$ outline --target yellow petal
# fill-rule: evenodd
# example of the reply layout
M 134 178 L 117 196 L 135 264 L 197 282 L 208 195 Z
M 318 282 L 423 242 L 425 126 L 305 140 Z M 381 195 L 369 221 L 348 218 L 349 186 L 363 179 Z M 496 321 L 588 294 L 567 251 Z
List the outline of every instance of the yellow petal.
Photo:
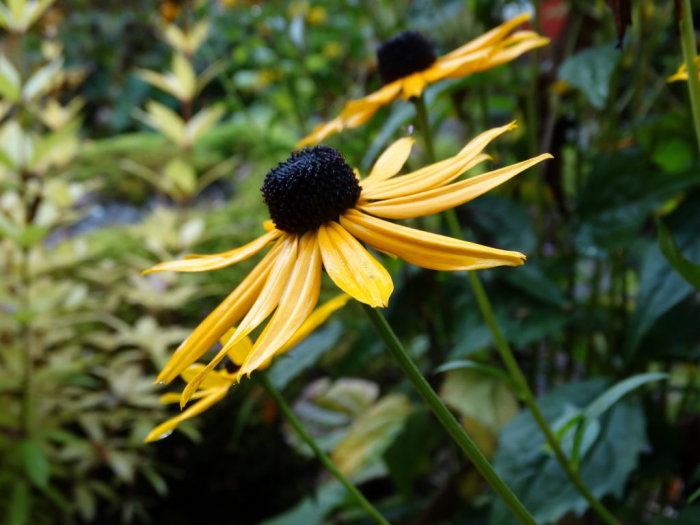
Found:
M 235 364 L 240 366 L 252 347 L 252 342 L 249 337 L 245 337 L 235 343 L 228 351 L 228 356 L 233 362 Z M 236 327 L 233 327 L 228 330 L 220 340 L 222 346 L 226 346 L 233 337 L 236 331 Z
M 369 192 L 371 199 L 377 199 L 381 201 L 386 198 L 410 198 L 414 195 L 431 189 L 435 189 L 453 180 L 482 162 L 492 159 L 489 155 L 480 154 L 473 158 L 461 157 L 453 157 L 432 172 L 426 172 L 425 177 L 417 177 L 412 174 L 397 178 L 397 184 L 392 187 L 388 185 Z M 355 207 L 363 208 L 369 198 L 362 198 Z M 400 180 L 406 178 L 404 184 L 398 184 Z
M 208 396 L 202 399 L 178 415 L 170 419 L 153 429 L 144 440 L 146 442 L 156 441 L 164 438 L 171 434 L 178 424 L 187 419 L 197 416 L 225 397 L 229 387 L 214 391 Z
M 145 274 L 164 271 L 195 272 L 199 272 L 219 269 L 229 266 L 246 259 L 257 253 L 282 234 L 279 230 L 274 230 L 266 233 L 257 239 L 241 247 L 225 252 L 217 254 L 205 255 L 192 255 L 182 260 L 164 262 L 157 265 L 150 269 L 143 272 Z
M 167 383 L 173 380 L 179 374 L 203 355 L 232 325 L 239 321 L 250 308 L 255 301 L 266 280 L 273 262 L 279 253 L 282 243 L 278 242 L 229 296 L 204 319 L 178 348 L 158 376 L 157 381 Z
M 312 132 L 297 143 L 296 147 L 299 148 L 316 145 L 324 140 L 331 135 L 341 131 L 343 128 L 343 120 L 339 117 L 337 117 L 328 122 L 320 124 L 313 129 Z
M 516 266 L 523 264 L 525 257 L 522 253 L 496 249 L 418 230 L 395 224 L 363 214 L 351 208 L 340 217 L 341 224 L 352 234 L 361 240 L 383 251 L 395 254 L 410 263 L 430 269 L 451 271 L 480 269 L 503 265 Z
M 419 97 L 423 92 L 426 85 L 426 81 L 421 72 L 416 72 L 402 79 L 402 97 L 406 100 L 415 97 Z
M 452 184 L 423 192 L 398 198 L 378 201 L 369 203 L 358 204 L 357 208 L 368 213 L 384 218 L 395 219 L 407 219 L 437 213 L 463 204 L 479 196 L 506 181 L 530 167 L 546 159 L 552 158 L 551 154 L 543 154 L 537 157 Z
M 291 339 L 284 344 L 274 355 L 278 355 L 294 347 L 313 332 L 317 328 L 327 320 L 332 313 L 341 308 L 352 298 L 346 294 L 340 294 L 328 301 L 318 308 L 313 311 L 311 315 L 307 318 Z
M 462 55 L 473 52 L 479 49 L 491 46 L 495 44 L 502 39 L 512 30 L 517 26 L 529 20 L 532 16 L 528 13 L 524 13 L 509 20 L 467 43 L 447 54 L 445 57 L 452 57 Z
M 376 182 L 388 179 L 392 177 L 398 173 L 404 165 L 410 155 L 415 140 L 410 137 L 404 137 L 391 144 L 380 156 L 375 163 L 365 182 Z
M 447 184 L 466 171 L 489 157 L 484 155 L 478 156 L 490 142 L 502 134 L 517 127 L 513 122 L 506 125 L 488 130 L 480 134 L 469 142 L 457 155 L 410 173 L 385 181 L 374 182 L 365 180 L 361 184 L 363 188 L 361 198 L 368 200 L 392 198 L 410 195 Z
M 275 354 L 298 330 L 314 309 L 319 297 L 322 267 L 316 232 L 308 232 L 302 237 L 296 264 L 280 302 L 279 307 L 257 340 L 247 359 L 242 366 L 238 376 L 248 375 L 253 371 L 267 363 Z
M 463 76 L 468 73 L 489 69 L 510 61 L 525 53 L 526 52 L 538 47 L 541 47 L 549 43 L 549 39 L 544 37 L 533 38 L 497 51 L 483 61 L 478 63 L 475 67 L 472 67 L 467 70 L 464 68 L 458 68 L 448 75 L 448 78 L 458 78 Z
M 205 379 L 236 345 L 262 323 L 276 308 L 284 291 L 297 259 L 298 235 L 288 235 L 282 239 L 280 250 L 265 283 L 256 300 L 226 343 L 204 368 L 199 371 L 188 383 L 182 393 L 181 406 L 184 406 Z
M 339 288 L 357 300 L 373 307 L 385 307 L 393 290 L 393 283 L 388 272 L 358 241 L 336 222 L 330 222 L 321 226 L 318 233 L 319 243 L 324 267 L 329 276 Z

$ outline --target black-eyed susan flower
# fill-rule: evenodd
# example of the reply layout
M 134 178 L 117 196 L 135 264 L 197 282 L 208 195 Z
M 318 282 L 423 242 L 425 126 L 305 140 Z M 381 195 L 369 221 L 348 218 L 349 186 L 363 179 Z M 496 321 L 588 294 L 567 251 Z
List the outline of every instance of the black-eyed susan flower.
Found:
M 509 166 L 456 182 L 460 175 L 489 157 L 481 152 L 494 138 L 516 126 L 509 124 L 482 133 L 467 144 L 457 155 L 407 174 L 398 175 L 409 156 L 414 140 L 408 137 L 397 140 L 379 157 L 366 178 L 360 179 L 338 151 L 326 146 L 318 146 L 297 151 L 267 174 L 261 189 L 272 219 L 267 232 L 252 242 L 230 251 L 212 255 L 200 255 L 156 265 L 150 272 L 168 270 L 188 272 L 199 272 L 223 268 L 248 258 L 270 245 L 270 250 L 240 284 L 194 331 L 179 347 L 158 377 L 158 381 L 169 382 L 208 351 L 210 347 L 234 325 L 239 324 L 228 341 L 212 360 L 193 377 L 184 391 L 181 402 L 185 404 L 204 379 L 242 339 L 269 320 L 242 363 L 237 378 L 247 375 L 264 365 L 286 344 L 311 313 L 319 297 L 323 269 L 341 290 L 359 301 L 374 307 L 385 307 L 394 288 L 390 274 L 361 243 L 424 268 L 453 271 L 522 265 L 525 258 L 524 254 L 489 247 L 418 230 L 390 222 L 384 219 L 408 219 L 436 213 L 455 207 L 477 197 L 550 156 L 546 154 Z
M 530 14 L 523 14 L 510 20 L 443 56 L 437 57 L 429 41 L 416 31 L 407 31 L 383 43 L 377 50 L 378 68 L 385 86 L 361 99 L 352 101 L 345 105 L 339 116 L 328 122 L 319 125 L 306 137 L 298 143 L 298 147 L 309 146 L 319 143 L 332 134 L 364 124 L 382 107 L 401 97 L 406 100 L 420 96 L 427 85 L 444 79 L 461 78 L 473 73 L 489 69 L 514 59 L 532 49 L 546 45 L 550 41 L 535 32 L 527 30 L 513 31 L 517 26 L 530 19 Z
M 683 81 L 687 81 L 688 77 L 687 66 L 685 62 L 679 66 L 677 71 L 671 76 L 666 80 L 669 82 Z M 700 56 L 696 56 L 694 60 L 697 67 L 700 68 Z
M 231 388 L 238 382 L 238 375 L 234 370 L 244 363 L 253 346 L 252 341 L 247 336 L 232 345 L 228 345 L 229 349 L 227 356 L 230 365 L 222 369 L 213 371 L 205 377 L 192 397 L 196 402 L 176 416 L 166 421 L 152 430 L 145 439 L 146 442 L 156 441 L 168 436 L 181 422 L 199 415 L 223 399 Z M 317 328 L 326 321 L 331 314 L 346 304 L 350 297 L 345 294 L 340 294 L 315 310 L 304 322 L 297 332 L 283 345 L 278 349 L 274 356 L 279 355 L 294 347 L 313 332 Z M 198 363 L 191 365 L 180 374 L 184 382 L 189 382 L 203 371 L 205 365 Z M 164 404 L 176 403 L 180 401 L 181 394 L 175 393 L 167 393 L 160 397 L 160 402 Z M 225 347 L 235 332 L 235 328 L 231 328 L 221 339 L 221 344 Z M 259 368 L 267 368 L 271 358 Z

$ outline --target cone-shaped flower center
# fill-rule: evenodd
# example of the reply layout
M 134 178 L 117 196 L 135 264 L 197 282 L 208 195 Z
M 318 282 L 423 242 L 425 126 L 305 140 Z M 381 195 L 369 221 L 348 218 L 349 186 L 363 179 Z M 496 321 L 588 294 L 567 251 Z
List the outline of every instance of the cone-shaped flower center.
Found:
M 314 230 L 330 220 L 337 220 L 342 212 L 354 206 L 360 195 L 361 189 L 352 169 L 345 161 L 341 153 L 334 149 L 326 146 L 317 146 L 293 152 L 290 157 L 268 173 L 261 189 L 272 219 L 278 229 L 298 234 Z
M 437 57 L 429 41 L 422 35 L 415 31 L 405 31 L 382 43 L 377 50 L 378 65 L 380 74 L 384 83 L 388 83 L 416 72 L 426 69 L 434 63 Z

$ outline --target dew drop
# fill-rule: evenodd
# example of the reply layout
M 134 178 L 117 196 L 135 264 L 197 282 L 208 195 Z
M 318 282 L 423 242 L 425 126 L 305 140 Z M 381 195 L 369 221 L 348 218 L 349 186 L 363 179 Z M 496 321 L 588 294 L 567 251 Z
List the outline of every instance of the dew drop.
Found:
M 157 440 L 161 440 L 166 438 L 170 436 L 173 432 L 173 430 L 168 430 L 170 431 L 167 431 L 157 437 Z

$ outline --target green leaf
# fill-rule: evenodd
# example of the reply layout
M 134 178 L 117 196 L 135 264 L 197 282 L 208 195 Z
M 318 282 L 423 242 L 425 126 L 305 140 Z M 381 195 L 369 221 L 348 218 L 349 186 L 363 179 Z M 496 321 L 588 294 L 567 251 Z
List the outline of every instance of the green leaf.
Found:
M 315 494 L 303 500 L 297 505 L 290 510 L 282 514 L 262 522 L 262 525 L 323 525 L 325 516 L 338 506 L 343 503 L 347 496 L 347 491 L 338 481 L 333 481 L 323 485 Z
M 343 332 L 340 323 L 333 323 L 313 333 L 289 351 L 277 358 L 273 363 L 268 372 L 268 379 L 280 390 L 284 388 L 302 372 L 315 364 L 321 356 L 334 347 Z
M 180 147 L 184 147 L 185 143 L 185 124 L 182 118 L 171 109 L 164 105 L 152 100 L 146 104 L 146 113 L 142 118 L 148 125 L 156 129 Z
M 63 59 L 57 59 L 36 71 L 29 79 L 24 86 L 22 94 L 24 101 L 30 101 L 44 94 L 51 89 L 53 83 L 57 80 L 63 66 Z
M 532 415 L 527 411 L 521 411 L 501 432 L 500 446 L 495 458 L 494 466 L 541 525 L 553 523 L 569 512 L 580 515 L 588 508 L 588 503 L 575 488 L 551 452 L 544 445 L 544 438 Z M 580 474 L 597 499 L 609 494 L 621 497 L 630 474 L 637 467 L 639 455 L 646 445 L 644 412 L 637 400 L 625 399 L 615 405 L 598 420 L 600 426 L 595 440 L 591 441 L 581 459 Z M 556 388 L 537 400 L 547 421 L 552 425 L 557 421 L 570 420 L 572 415 L 581 412 L 606 390 L 606 380 L 600 379 L 570 383 Z M 489 525 L 502 525 L 515 523 L 506 507 L 499 502 L 494 505 Z
M 440 389 L 440 397 L 450 406 L 463 415 L 474 419 L 496 434 L 518 413 L 518 403 L 509 381 L 493 374 L 476 368 L 462 368 L 447 372 L 445 379 Z
M 437 367 L 434 371 L 436 374 L 453 370 L 466 369 L 474 369 L 487 374 L 490 374 L 497 378 L 505 381 L 508 383 L 512 383 L 510 378 L 506 372 L 498 368 L 469 360 L 456 360 L 452 361 L 449 361 Z
M 603 109 L 608 98 L 611 77 L 621 57 L 620 51 L 616 49 L 613 43 L 585 49 L 566 59 L 559 68 L 558 78 L 579 89 L 585 94 L 591 104 L 598 109 Z
M 0 95 L 9 101 L 14 103 L 20 100 L 21 84 L 21 80 L 18 72 L 12 63 L 6 59 L 4 55 L 0 55 Z
M 196 173 L 194 167 L 189 163 L 175 156 L 164 168 L 164 174 L 167 180 L 172 183 L 178 194 L 186 196 L 191 196 L 196 186 Z
M 189 143 L 194 144 L 220 120 L 225 111 L 223 104 L 217 104 L 207 108 L 203 109 L 196 114 L 187 124 L 186 131 Z
M 700 265 L 694 263 L 685 258 L 682 252 L 680 251 L 668 230 L 661 221 L 657 221 L 657 226 L 659 238 L 659 247 L 662 253 L 671 266 L 689 283 L 697 290 L 700 290 Z
M 621 381 L 609 388 L 594 400 L 585 410 L 585 415 L 588 420 L 600 417 L 603 414 L 619 401 L 623 397 L 632 391 L 647 383 L 669 378 L 667 373 L 643 373 L 631 377 Z
M 355 421 L 332 453 L 332 459 L 341 472 L 354 479 L 363 478 L 367 471 L 377 464 L 385 451 L 392 443 L 403 427 L 406 419 L 412 410 L 408 400 L 404 395 L 394 394 L 383 398 Z
M 19 446 L 19 454 L 26 473 L 31 481 L 38 486 L 46 486 L 49 480 L 50 472 L 50 464 L 48 459 L 40 442 L 33 440 L 23 440 Z

